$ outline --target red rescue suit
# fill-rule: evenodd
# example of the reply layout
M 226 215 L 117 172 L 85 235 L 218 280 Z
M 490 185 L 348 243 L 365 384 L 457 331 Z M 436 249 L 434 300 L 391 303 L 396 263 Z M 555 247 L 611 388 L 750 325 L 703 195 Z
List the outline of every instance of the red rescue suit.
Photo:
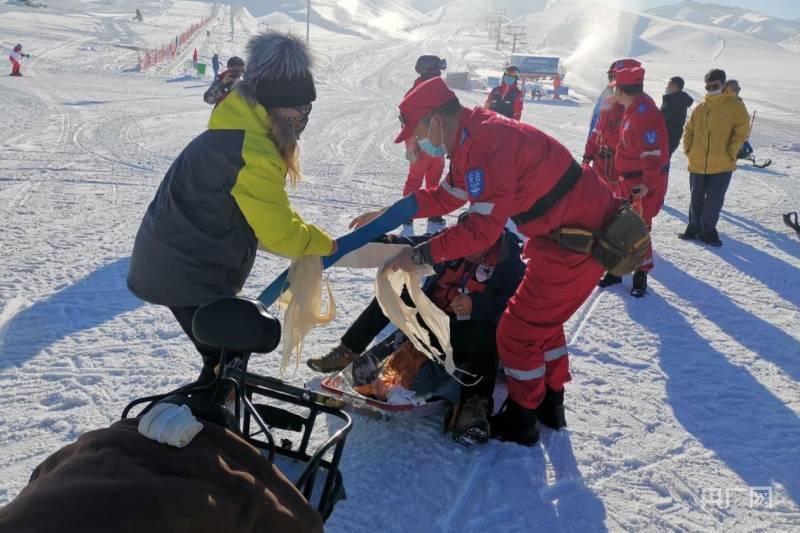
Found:
M 436 187 L 440 183 L 445 162 L 443 157 L 434 157 L 429 155 L 420 149 L 416 140 L 413 136 L 405 141 L 406 153 L 410 163 L 407 177 L 403 192 L 404 197 L 420 189 L 424 179 L 426 188 L 431 189 Z M 411 88 L 406 95 L 423 82 L 427 78 L 418 77 Z
M 424 180 L 426 189 L 434 189 L 440 182 L 445 162 L 443 157 L 434 157 L 429 155 L 420 149 L 416 141 L 412 139 L 406 142 L 406 149 L 409 154 L 417 153 L 417 159 L 410 162 L 408 174 L 403 191 L 403 197 L 411 194 L 420 189 Z
M 558 201 L 541 216 L 518 225 L 518 230 L 529 238 L 523 253 L 529 259 L 523 280 L 509 304 L 499 324 L 497 334 L 498 351 L 508 377 L 510 398 L 524 407 L 536 408 L 545 396 L 545 386 L 560 392 L 570 377 L 563 325 L 591 293 L 603 273 L 603 267 L 590 256 L 570 251 L 543 237 L 560 227 L 573 226 L 597 230 L 609 222 L 617 203 L 609 187 L 591 168 L 578 166 L 567 149 L 556 140 L 531 125 L 512 120 L 485 109 L 463 110 L 459 123 L 457 144 L 450 158 L 450 172 L 436 189 L 414 193 L 419 206 L 415 217 L 421 218 L 447 214 L 469 201 L 471 216 L 429 240 L 433 261 L 440 262 L 469 255 L 486 249 L 499 237 L 509 217 L 526 212 L 568 174 L 573 173 L 577 180 Z
M 665 121 L 658 107 L 648 95 L 642 94 L 637 96 L 625 110 L 620 133 L 620 141 L 615 156 L 615 167 L 620 179 L 618 194 L 623 198 L 631 198 L 635 187 L 644 183 L 648 190 L 647 194 L 641 200 L 642 216 L 649 228 L 663 205 L 668 183 L 668 165 L 670 156 L 667 131 Z M 651 246 L 639 270 L 647 272 L 653 269 L 652 246 Z
M 602 105 L 599 117 L 587 141 L 584 152 L 584 158 L 592 160 L 592 166 L 599 175 L 611 184 L 612 189 L 616 189 L 617 175 L 614 168 L 614 157 L 619 141 L 619 134 L 625 110 L 625 107 L 618 103 L 612 94 L 605 99 Z
M 510 85 L 503 83 L 499 86 L 493 88 L 488 97 L 484 107 L 502 115 L 520 121 L 523 107 L 524 92 L 520 90 L 516 82 Z

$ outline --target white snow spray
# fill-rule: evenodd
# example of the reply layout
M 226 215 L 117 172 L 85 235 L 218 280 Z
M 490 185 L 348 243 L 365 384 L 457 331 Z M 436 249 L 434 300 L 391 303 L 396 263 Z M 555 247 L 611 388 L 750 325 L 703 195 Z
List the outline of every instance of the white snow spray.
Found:
M 606 84 L 606 70 L 609 63 L 619 57 L 627 57 L 633 54 L 634 29 L 637 24 L 638 16 L 635 12 L 638 7 L 636 0 L 610 0 L 606 1 L 586 0 L 563 0 L 580 6 L 570 23 L 575 25 L 575 33 L 582 36 L 577 46 L 564 62 L 567 71 L 576 74 L 588 84 L 599 89 Z

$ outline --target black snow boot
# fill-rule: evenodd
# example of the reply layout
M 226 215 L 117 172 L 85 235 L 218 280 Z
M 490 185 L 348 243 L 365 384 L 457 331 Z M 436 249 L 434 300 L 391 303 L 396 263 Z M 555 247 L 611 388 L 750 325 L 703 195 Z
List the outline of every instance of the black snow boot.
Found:
M 606 273 L 604 277 L 598 282 L 598 287 L 603 288 L 618 284 L 622 282 L 622 278 L 618 276 L 614 275 L 610 273 Z
M 474 395 L 467 399 L 464 403 L 460 411 L 458 419 L 453 430 L 453 439 L 460 444 L 466 446 L 471 446 L 475 444 L 484 444 L 489 440 L 490 434 L 490 426 L 488 418 L 490 411 L 491 403 L 489 399 L 478 395 Z
M 678 237 L 683 240 L 696 240 L 698 231 L 694 226 L 688 225 L 684 232 L 678 234 Z
M 631 295 L 637 298 L 641 298 L 647 294 L 647 272 L 641 271 L 636 271 L 633 276 L 633 285 L 631 289 Z
M 501 412 L 494 416 L 489 418 L 492 438 L 504 441 L 514 442 L 521 445 L 528 446 L 535 445 L 539 439 L 539 433 L 536 426 L 537 420 L 537 414 L 536 410 L 522 407 L 509 398 L 506 402 Z
M 559 430 L 567 425 L 565 417 L 564 400 L 564 391 L 557 392 L 547 387 L 545 398 L 537 409 L 538 418 L 541 423 L 555 430 Z
M 697 238 L 701 241 L 711 246 L 718 247 L 722 246 L 722 242 L 720 239 L 716 230 L 711 230 L 704 233 L 698 233 Z

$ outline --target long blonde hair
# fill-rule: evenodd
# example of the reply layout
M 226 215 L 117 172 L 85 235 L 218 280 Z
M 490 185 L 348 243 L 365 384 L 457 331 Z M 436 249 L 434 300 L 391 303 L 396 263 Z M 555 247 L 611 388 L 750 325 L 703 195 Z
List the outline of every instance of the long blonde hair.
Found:
M 298 138 L 292 126 L 286 121 L 282 120 L 277 113 L 270 113 L 268 109 L 271 120 L 271 131 L 269 135 L 275 144 L 287 167 L 287 173 L 292 190 L 295 190 L 297 186 L 303 177 L 300 166 Z

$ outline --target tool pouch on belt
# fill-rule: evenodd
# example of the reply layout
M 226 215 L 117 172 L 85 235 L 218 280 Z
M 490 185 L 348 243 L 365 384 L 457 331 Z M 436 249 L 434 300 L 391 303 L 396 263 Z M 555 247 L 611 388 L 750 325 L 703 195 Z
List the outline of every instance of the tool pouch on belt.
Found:
M 563 247 L 581 253 L 591 255 L 610 273 L 617 276 L 625 275 L 635 270 L 641 263 L 647 252 L 650 241 L 650 232 L 641 216 L 626 202 L 622 207 L 618 209 L 607 226 L 598 232 L 591 231 L 578 228 L 560 228 L 548 235 L 549 239 L 553 240 Z
M 650 232 L 643 219 L 630 204 L 625 203 L 616 211 L 609 224 L 598 233 L 592 253 L 593 257 L 604 266 L 609 273 L 620 277 L 633 271 L 640 265 L 648 250 L 650 241 Z

